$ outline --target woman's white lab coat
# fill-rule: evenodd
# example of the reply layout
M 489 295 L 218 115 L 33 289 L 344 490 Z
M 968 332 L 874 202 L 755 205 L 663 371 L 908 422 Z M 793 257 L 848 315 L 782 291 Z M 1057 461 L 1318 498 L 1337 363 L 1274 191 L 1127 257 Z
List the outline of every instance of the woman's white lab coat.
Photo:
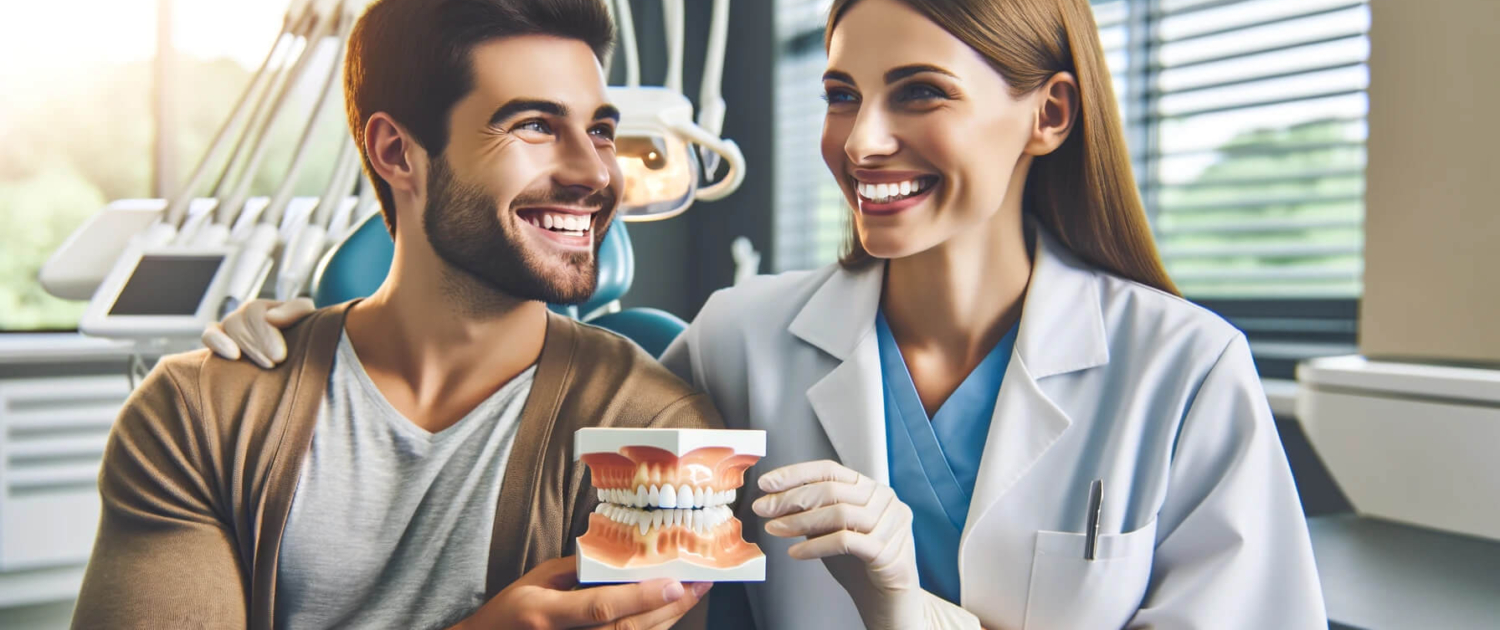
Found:
M 989 629 L 1136 628 L 1288 629 L 1328 627 L 1303 512 L 1245 338 L 1229 324 L 1187 301 L 1097 270 L 1079 261 L 1041 230 L 1017 341 L 998 397 L 959 550 L 962 604 Z M 833 459 L 882 483 L 889 483 L 880 363 L 874 326 L 882 285 L 883 265 L 852 273 L 836 266 L 766 277 L 715 293 L 686 332 L 665 352 L 663 363 L 710 394 L 729 427 L 767 430 L 767 455 L 752 472 L 818 459 Z M 820 561 L 794 561 L 785 552 L 794 541 L 765 535 L 747 505 L 760 494 L 748 474 L 738 518 L 767 555 L 767 581 L 746 587 L 760 630 L 841 630 L 861 627 L 852 602 Z M 1104 482 L 1096 560 L 1084 560 L 1088 489 L 1095 478 Z

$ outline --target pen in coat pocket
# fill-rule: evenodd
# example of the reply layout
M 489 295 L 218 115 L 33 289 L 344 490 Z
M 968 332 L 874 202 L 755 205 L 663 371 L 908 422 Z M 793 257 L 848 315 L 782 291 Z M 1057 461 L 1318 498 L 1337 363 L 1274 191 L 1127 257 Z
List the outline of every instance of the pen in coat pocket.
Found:
M 1085 533 L 1086 538 L 1085 543 L 1084 558 L 1088 561 L 1095 561 L 1102 505 L 1102 479 L 1096 479 L 1091 484 L 1089 493 L 1086 528 Z

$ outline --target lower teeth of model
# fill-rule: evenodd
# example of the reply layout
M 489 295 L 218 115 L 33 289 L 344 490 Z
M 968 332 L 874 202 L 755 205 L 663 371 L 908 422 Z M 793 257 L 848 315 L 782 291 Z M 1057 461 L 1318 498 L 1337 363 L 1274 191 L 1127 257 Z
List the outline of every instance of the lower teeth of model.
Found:
M 654 529 L 677 526 L 686 527 L 700 533 L 706 533 L 732 517 L 732 511 L 727 506 L 719 506 L 695 509 L 658 509 L 652 510 L 632 508 L 606 503 L 602 503 L 596 508 L 596 512 L 622 525 L 636 527 L 642 535 Z

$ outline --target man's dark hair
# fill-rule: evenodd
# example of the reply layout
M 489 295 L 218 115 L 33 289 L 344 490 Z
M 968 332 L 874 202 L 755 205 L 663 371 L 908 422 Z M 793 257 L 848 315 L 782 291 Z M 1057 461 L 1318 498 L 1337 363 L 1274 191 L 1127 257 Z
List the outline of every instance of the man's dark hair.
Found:
M 526 35 L 548 35 L 578 40 L 588 45 L 602 64 L 613 43 L 614 31 L 610 15 L 602 0 L 379 0 L 370 6 L 352 29 L 346 57 L 345 88 L 347 115 L 367 173 L 376 190 L 388 228 L 394 236 L 396 215 L 393 194 L 389 184 L 375 173 L 364 144 L 364 127 L 373 113 L 386 112 L 413 134 L 416 140 L 435 160 L 448 143 L 448 116 L 453 106 L 471 91 L 474 85 L 472 51 L 476 46 L 495 39 Z

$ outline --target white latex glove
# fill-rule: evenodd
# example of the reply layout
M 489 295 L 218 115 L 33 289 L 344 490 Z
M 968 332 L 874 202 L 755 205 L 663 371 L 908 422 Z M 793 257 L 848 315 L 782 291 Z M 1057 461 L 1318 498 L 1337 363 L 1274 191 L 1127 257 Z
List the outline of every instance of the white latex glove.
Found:
M 808 539 L 792 546 L 787 553 L 795 559 L 819 558 L 852 598 L 866 627 L 871 630 L 953 629 L 976 630 L 981 627 L 975 615 L 920 588 L 911 528 L 913 519 L 911 509 L 897 498 L 894 490 L 833 461 L 824 460 L 784 466 L 760 476 L 758 485 L 767 494 L 752 503 L 752 510 L 766 521 L 765 532 L 780 537 L 804 536 Z
M 204 345 L 220 356 L 232 360 L 239 359 L 242 354 L 261 367 L 268 369 L 286 359 L 287 351 L 284 337 L 279 330 L 290 326 L 317 309 L 310 298 L 303 297 L 286 302 L 260 299 L 246 302 L 226 317 L 223 322 L 206 326 L 201 338 Z

